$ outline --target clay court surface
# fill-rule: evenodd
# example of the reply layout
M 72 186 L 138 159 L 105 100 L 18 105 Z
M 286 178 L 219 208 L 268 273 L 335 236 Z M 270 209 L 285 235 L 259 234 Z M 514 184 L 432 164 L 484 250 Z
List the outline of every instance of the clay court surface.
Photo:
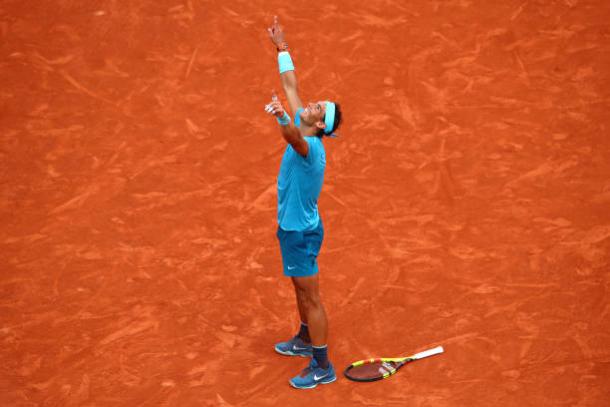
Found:
M 608 406 L 610 382 L 610 5 L 606 0 L 408 1 L 341 2 L 334 5 L 321 1 L 3 1 L 0 5 L 0 218 L 0 406 L 46 406 Z M 344 380 L 309 391 L 295 391 L 287 383 L 308 361 L 275 354 L 273 344 L 294 334 L 299 322 L 290 281 L 282 277 L 276 230 L 276 178 L 284 145 L 275 121 L 263 112 L 272 89 L 281 90 L 275 52 L 264 31 L 277 13 L 286 31 L 304 101 L 334 98 L 342 104 L 345 120 L 338 139 L 328 139 L 326 180 L 319 203 L 327 234 L 319 260 L 322 293 L 330 319 L 330 356 L 338 371 L 364 357 L 405 355 L 443 344 L 446 353 L 408 365 L 389 380 L 364 385 Z

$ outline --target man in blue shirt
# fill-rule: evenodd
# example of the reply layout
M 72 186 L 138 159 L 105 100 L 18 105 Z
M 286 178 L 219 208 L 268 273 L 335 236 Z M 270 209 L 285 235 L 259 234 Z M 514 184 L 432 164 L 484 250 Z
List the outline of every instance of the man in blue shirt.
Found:
M 341 122 L 341 112 L 338 104 L 328 101 L 310 102 L 305 107 L 298 96 L 296 75 L 283 32 L 276 17 L 268 31 L 270 38 L 277 48 L 281 81 L 290 109 L 296 115 L 293 122 L 274 93 L 265 111 L 276 116 L 283 137 L 288 144 L 282 159 L 277 183 L 278 193 L 278 226 L 277 235 L 280 245 L 284 274 L 291 278 L 294 285 L 301 324 L 298 334 L 288 341 L 275 344 L 275 350 L 282 355 L 312 357 L 309 366 L 289 381 L 294 388 L 313 388 L 320 384 L 326 384 L 336 381 L 336 373 L 328 358 L 327 341 L 328 324 L 325 310 L 320 298 L 317 257 L 322 244 L 324 233 L 323 224 L 318 211 L 318 199 L 323 183 L 326 160 L 323 137 L 332 135 Z

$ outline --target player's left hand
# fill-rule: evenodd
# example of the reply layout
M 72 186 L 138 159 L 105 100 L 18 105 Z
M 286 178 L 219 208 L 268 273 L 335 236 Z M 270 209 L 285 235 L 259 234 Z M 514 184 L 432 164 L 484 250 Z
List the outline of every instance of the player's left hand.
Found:
M 275 92 L 276 91 L 272 92 L 272 99 L 270 103 L 265 106 L 265 111 L 268 113 L 273 115 L 277 117 L 281 117 L 284 115 L 285 111 Z

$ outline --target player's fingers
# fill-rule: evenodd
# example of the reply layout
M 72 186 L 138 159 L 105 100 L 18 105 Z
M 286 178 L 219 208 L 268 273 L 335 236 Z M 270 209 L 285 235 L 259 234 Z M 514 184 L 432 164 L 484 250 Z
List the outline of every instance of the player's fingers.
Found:
M 267 108 L 271 111 L 276 111 L 283 110 L 282 104 L 276 101 L 272 101 L 266 106 L 266 110 Z

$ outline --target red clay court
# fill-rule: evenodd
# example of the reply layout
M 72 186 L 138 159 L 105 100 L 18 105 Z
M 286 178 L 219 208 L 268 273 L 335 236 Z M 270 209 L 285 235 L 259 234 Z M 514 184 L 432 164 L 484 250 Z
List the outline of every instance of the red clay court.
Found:
M 336 2 L 312 1 L 22 1 L 10 0 L 0 3 L 0 161 L 1 165 L 0 294 L 0 406 L 47 406 L 493 406 L 608 406 L 610 387 L 610 2 L 603 0 L 481 0 Z M 408 365 L 389 380 L 363 385 L 343 379 L 307 392 L 292 389 L 287 381 L 306 365 L 306 359 L 280 357 L 272 345 L 293 335 L 298 324 L 291 282 L 282 276 L 276 229 L 276 179 L 284 144 L 275 122 L 263 110 L 273 89 L 281 90 L 275 52 L 265 32 L 276 13 L 286 31 L 304 101 L 334 98 L 342 105 L 345 121 L 338 138 L 325 141 L 328 161 L 320 208 L 327 233 L 319 260 L 322 293 L 330 319 L 330 357 L 338 370 L 364 357 L 406 355 L 442 344 L 446 353 Z

